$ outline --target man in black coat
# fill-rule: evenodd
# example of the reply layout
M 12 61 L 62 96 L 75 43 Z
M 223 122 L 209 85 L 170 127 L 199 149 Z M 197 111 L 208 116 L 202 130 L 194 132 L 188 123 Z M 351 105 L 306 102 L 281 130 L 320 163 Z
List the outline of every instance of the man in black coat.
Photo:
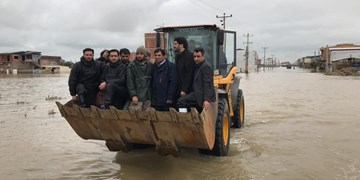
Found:
M 175 62 L 177 70 L 178 84 L 178 88 L 177 97 L 181 97 L 184 96 L 192 91 L 192 86 L 191 88 L 192 82 L 194 68 L 194 64 L 193 55 L 187 48 L 188 48 L 188 44 L 187 40 L 183 37 L 176 37 L 174 40 L 174 47 L 176 55 L 175 60 Z
M 97 59 L 95 60 L 98 61 L 99 61 L 105 64 L 109 62 L 109 50 L 106 49 L 104 50 L 100 53 L 100 57 Z
M 104 91 L 105 93 L 105 104 L 99 108 L 106 109 L 110 106 L 114 106 L 119 109 L 122 109 L 127 99 L 125 95 L 127 90 L 126 87 L 126 65 L 119 60 L 119 51 L 115 49 L 113 49 L 109 51 L 109 62 L 104 66 L 104 70 L 102 78 L 102 82 L 99 86 L 99 89 Z
M 215 102 L 216 98 L 215 95 L 215 91 L 213 79 L 213 70 L 210 64 L 205 60 L 204 53 L 204 48 L 195 48 L 193 54 L 195 65 L 194 71 L 193 86 L 194 91 L 178 99 L 178 108 L 184 108 L 195 107 L 200 113 L 204 107 L 204 109 L 208 109 L 210 105 L 209 102 Z
M 102 65 L 100 61 L 96 61 L 93 59 L 94 55 L 94 50 L 90 48 L 85 48 L 83 51 L 83 55 L 80 60 L 80 62 L 75 63 L 71 70 L 68 82 L 70 94 L 72 96 L 72 100 L 76 102 L 79 106 L 84 107 L 90 107 L 90 105 L 95 105 L 96 100 L 96 96 L 99 89 L 98 87 L 100 83 L 102 72 Z
M 127 67 L 130 62 L 130 54 L 131 54 L 129 50 L 130 49 L 125 48 L 121 48 L 123 49 L 120 49 L 120 61 Z M 130 104 L 130 96 L 128 90 L 126 85 L 123 93 L 122 93 L 125 100 L 126 98 L 126 101 L 124 105 L 123 106 L 124 111 L 125 110 L 128 109 L 128 108 Z
M 120 49 L 120 60 L 127 66 L 129 64 L 130 60 L 130 53 L 129 49 L 125 48 L 121 48 L 123 49 Z
M 152 77 L 152 95 L 151 106 L 155 108 L 156 110 L 161 111 L 168 111 L 170 107 L 174 107 L 174 103 L 176 102 L 177 80 L 177 76 L 175 64 L 166 59 L 165 54 L 165 49 L 156 49 L 154 52 L 155 60 Z

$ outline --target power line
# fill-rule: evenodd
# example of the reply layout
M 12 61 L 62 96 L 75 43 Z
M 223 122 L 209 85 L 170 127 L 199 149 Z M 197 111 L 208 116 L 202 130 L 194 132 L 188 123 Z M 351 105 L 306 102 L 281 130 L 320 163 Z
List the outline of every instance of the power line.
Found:
M 212 5 L 207 2 L 202 0 L 197 0 L 212 8 L 215 10 L 217 10 L 219 12 L 224 12 L 224 10 Z
M 212 14 L 216 14 L 218 13 L 207 8 L 204 8 L 206 7 L 201 5 L 200 6 L 199 1 L 193 0 L 192 2 L 199 7 L 211 13 Z
M 213 0 L 190 0 L 187 2 L 191 2 L 190 1 L 197 6 L 198 6 L 203 9 L 207 11 L 212 14 L 217 14 L 221 12 L 225 12 L 228 10 L 222 8 L 217 5 L 213 5 L 216 4 L 217 4 L 217 2 Z M 235 24 L 243 24 L 235 18 L 234 20 Z M 237 28 L 231 25 L 229 26 L 235 29 L 237 29 Z M 221 22 L 224 22 L 224 20 L 221 20 Z

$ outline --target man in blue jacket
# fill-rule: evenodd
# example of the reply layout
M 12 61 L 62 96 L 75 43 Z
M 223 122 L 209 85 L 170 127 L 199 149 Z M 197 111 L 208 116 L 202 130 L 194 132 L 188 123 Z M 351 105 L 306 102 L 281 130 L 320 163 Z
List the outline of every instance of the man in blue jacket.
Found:
M 155 108 L 156 110 L 161 111 L 168 111 L 170 107 L 174 107 L 176 99 L 177 83 L 177 73 L 176 69 L 175 64 L 169 61 L 165 56 L 165 50 L 159 48 L 154 51 L 155 60 L 152 77 L 152 97 L 151 106 Z

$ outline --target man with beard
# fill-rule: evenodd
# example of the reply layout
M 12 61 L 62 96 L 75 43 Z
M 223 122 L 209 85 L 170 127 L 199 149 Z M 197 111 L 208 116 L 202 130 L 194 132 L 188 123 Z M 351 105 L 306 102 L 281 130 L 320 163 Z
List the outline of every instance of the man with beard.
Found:
M 99 89 L 104 91 L 105 93 L 105 104 L 99 108 L 106 109 L 110 106 L 114 106 L 119 109 L 122 109 L 127 99 L 123 96 L 126 90 L 126 67 L 119 59 L 119 51 L 115 49 L 113 49 L 109 51 L 109 61 L 105 66 L 102 78 L 102 82 L 99 86 Z
M 192 82 L 194 68 L 194 64 L 193 55 L 187 48 L 188 48 L 188 44 L 187 40 L 183 37 L 176 37 L 174 40 L 174 47 L 176 55 L 175 60 L 176 67 L 177 71 L 178 83 L 179 81 L 178 88 L 177 97 L 181 97 L 184 96 L 192 91 L 192 86 L 191 88 Z
M 96 61 L 93 59 L 94 55 L 94 50 L 90 48 L 85 48 L 83 51 L 83 55 L 80 60 L 80 62 L 75 63 L 71 70 L 68 82 L 70 94 L 72 96 L 72 100 L 76 102 L 81 107 L 90 107 L 90 105 L 95 105 L 97 93 L 99 89 L 98 87 L 100 83 L 102 72 L 102 65 L 100 61 Z
M 120 59 L 126 66 L 128 65 L 130 61 L 129 60 L 130 56 L 130 52 L 129 49 L 125 48 L 121 48 L 123 49 L 120 49 Z
M 127 67 L 130 61 L 130 53 L 129 49 L 125 48 L 121 48 L 123 49 L 120 49 L 120 59 L 123 64 Z M 128 109 L 128 108 L 130 104 L 129 93 L 126 85 L 123 93 L 124 100 L 125 98 L 126 100 L 126 101 L 123 107 L 124 110 Z
M 130 62 L 127 69 L 127 85 L 129 93 L 131 99 L 131 103 L 130 107 L 134 107 L 137 111 L 145 111 L 149 110 L 150 106 L 151 94 L 151 78 L 153 66 L 150 62 L 145 59 L 146 49 L 141 45 L 136 51 L 136 59 Z

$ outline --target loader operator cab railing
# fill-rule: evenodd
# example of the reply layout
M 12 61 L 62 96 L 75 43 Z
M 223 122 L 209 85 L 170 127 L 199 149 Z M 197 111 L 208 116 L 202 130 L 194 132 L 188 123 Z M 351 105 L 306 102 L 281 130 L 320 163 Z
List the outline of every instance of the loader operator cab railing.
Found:
M 177 37 L 185 37 L 188 42 L 188 48 L 191 52 L 197 47 L 202 47 L 205 51 L 205 60 L 209 62 L 212 66 L 214 70 L 214 75 L 221 75 L 225 77 L 232 67 L 236 65 L 236 33 L 232 31 L 227 31 L 221 30 L 214 25 L 208 25 L 204 26 L 178 27 L 168 27 L 160 28 L 156 29 L 157 32 L 165 32 L 161 35 L 165 37 L 161 38 L 159 33 L 157 35 L 157 46 L 160 47 L 160 44 L 164 45 L 169 60 L 173 62 L 175 61 L 175 52 L 173 48 L 174 44 L 174 39 Z M 164 42 L 160 42 L 162 38 Z

